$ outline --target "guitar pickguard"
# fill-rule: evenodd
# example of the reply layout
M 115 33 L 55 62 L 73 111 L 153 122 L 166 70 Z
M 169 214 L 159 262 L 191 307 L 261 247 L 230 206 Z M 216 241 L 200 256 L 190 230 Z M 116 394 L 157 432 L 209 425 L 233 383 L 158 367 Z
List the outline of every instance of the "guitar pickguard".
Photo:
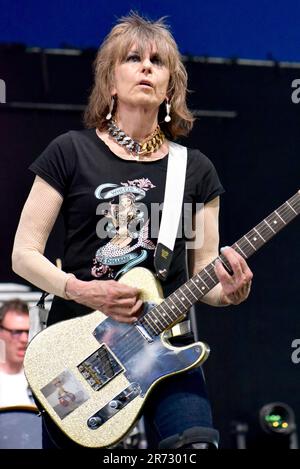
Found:
M 154 382 L 167 375 L 175 373 L 188 368 L 197 361 L 203 352 L 199 344 L 188 348 L 180 348 L 168 347 L 168 343 L 159 336 L 154 336 L 152 342 L 147 341 L 135 326 L 117 322 L 110 318 L 106 318 L 94 331 L 94 335 L 98 342 L 106 345 L 123 368 L 128 381 L 138 383 L 142 397 L 147 392 Z

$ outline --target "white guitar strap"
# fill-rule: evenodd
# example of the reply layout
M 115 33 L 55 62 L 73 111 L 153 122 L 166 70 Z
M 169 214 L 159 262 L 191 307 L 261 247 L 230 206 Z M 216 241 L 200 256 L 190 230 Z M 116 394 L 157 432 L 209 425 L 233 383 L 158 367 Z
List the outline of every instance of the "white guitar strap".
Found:
M 157 276 L 163 281 L 167 278 L 172 258 L 176 238 L 178 230 L 181 212 L 186 178 L 187 156 L 187 148 L 172 141 L 169 145 L 169 154 L 164 198 L 163 209 L 158 238 L 154 256 L 154 264 Z

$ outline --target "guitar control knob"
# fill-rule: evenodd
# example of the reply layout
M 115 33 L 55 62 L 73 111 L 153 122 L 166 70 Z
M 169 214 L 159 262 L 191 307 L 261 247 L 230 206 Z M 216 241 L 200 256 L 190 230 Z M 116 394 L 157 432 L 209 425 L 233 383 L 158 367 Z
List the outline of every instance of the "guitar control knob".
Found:
M 99 428 L 102 423 L 102 421 L 101 417 L 97 416 L 92 416 L 94 417 L 90 417 L 87 422 L 88 427 L 92 429 L 93 430 Z
M 112 400 L 111 402 L 110 400 L 109 406 L 114 409 L 118 409 L 122 406 L 122 402 L 119 400 Z

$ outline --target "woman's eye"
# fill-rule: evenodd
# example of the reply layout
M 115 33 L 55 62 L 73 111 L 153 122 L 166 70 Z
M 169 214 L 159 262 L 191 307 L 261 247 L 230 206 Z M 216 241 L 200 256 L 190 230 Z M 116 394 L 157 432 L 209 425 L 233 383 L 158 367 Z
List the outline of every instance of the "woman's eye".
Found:
M 132 55 L 130 55 L 127 57 L 127 61 L 131 61 L 136 62 L 140 60 L 139 56 L 136 54 Z
M 159 64 L 157 65 L 162 65 L 163 63 L 160 57 L 156 55 L 151 58 L 152 63 Z

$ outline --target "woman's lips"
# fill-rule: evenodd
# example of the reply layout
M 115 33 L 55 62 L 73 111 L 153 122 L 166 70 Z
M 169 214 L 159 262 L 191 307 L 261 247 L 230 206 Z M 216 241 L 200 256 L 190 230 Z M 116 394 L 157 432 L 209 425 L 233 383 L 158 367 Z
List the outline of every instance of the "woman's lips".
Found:
M 146 86 L 152 88 L 153 88 L 153 86 L 151 82 L 143 81 L 138 84 L 141 86 Z

